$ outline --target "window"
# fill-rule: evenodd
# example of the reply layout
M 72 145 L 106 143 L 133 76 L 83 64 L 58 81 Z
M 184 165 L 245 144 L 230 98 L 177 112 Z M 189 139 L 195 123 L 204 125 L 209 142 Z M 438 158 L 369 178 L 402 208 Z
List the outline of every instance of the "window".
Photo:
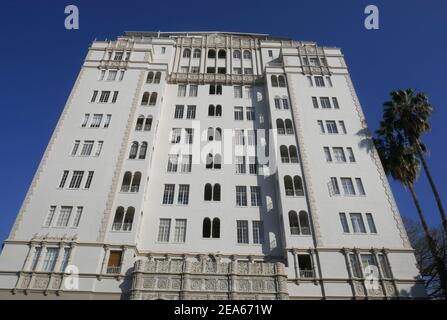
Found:
M 362 277 L 361 269 L 360 268 L 360 264 L 358 260 L 358 258 L 356 254 L 349 254 L 349 259 L 351 267 L 353 277 L 360 278 Z
M 288 99 L 287 97 L 283 97 L 282 99 L 283 107 L 284 110 L 288 110 L 289 108 L 289 104 Z
M 110 96 L 110 91 L 102 91 L 100 97 L 99 102 L 102 103 L 107 103 Z
M 369 267 L 371 266 L 378 267 L 375 260 L 374 256 L 371 254 L 361 254 L 360 257 L 361 257 L 361 261 L 363 270 L 365 270 Z
M 191 52 L 191 50 L 187 48 L 186 47 L 183 51 L 183 53 L 182 57 L 185 58 L 190 58 Z
M 187 173 L 191 172 L 192 162 L 192 155 L 183 155 L 182 157 L 181 172 L 183 173 Z
M 292 235 L 299 235 L 301 234 L 299 224 L 298 216 L 296 212 L 294 211 L 289 211 L 288 215 L 289 219 L 289 221 L 290 231 Z
M 290 119 L 286 119 L 285 122 L 285 127 L 286 133 L 290 135 L 295 133 L 293 128 L 292 121 Z
M 74 189 L 75 189 L 79 188 L 84 174 L 84 171 L 73 171 L 72 178 L 69 185 L 69 188 Z
M 200 70 L 201 69 L 197 66 L 192 66 L 191 69 L 191 73 L 198 74 Z
M 294 184 L 295 196 L 304 196 L 304 192 L 302 180 L 300 176 L 294 176 Z
M 35 250 L 32 260 L 31 265 L 31 270 L 34 271 L 36 270 L 37 264 L 39 260 L 41 252 L 42 252 L 42 248 L 40 247 L 36 247 Z
M 237 220 L 237 243 L 242 244 L 247 244 L 249 243 L 248 232 L 248 221 L 246 220 Z
M 246 172 L 245 157 L 243 156 L 236 156 L 235 159 L 236 169 L 235 173 L 238 174 L 245 174 Z
M 249 173 L 252 174 L 258 174 L 258 164 L 257 157 L 251 156 L 249 158 Z
M 42 270 L 45 272 L 50 272 L 54 271 L 54 269 L 56 262 L 58 254 L 58 248 L 47 248 L 42 267 Z
M 239 50 L 234 50 L 233 53 L 233 58 L 237 59 L 241 59 L 241 51 Z
M 386 257 L 384 254 L 378 254 L 379 261 L 382 271 L 383 277 L 386 278 L 392 278 L 392 275 L 390 267 Z
M 214 154 L 214 159 L 213 163 L 214 165 L 214 169 L 221 169 L 221 156 L 220 154 L 216 154 L 215 156 Z
M 221 59 L 226 58 L 226 51 L 222 49 L 221 48 L 218 52 L 218 58 Z
M 377 233 L 377 230 L 374 222 L 373 217 L 371 213 L 366 213 L 366 217 L 370 233 Z
M 198 91 L 198 86 L 196 85 L 190 85 L 189 92 L 189 96 L 192 97 L 197 97 Z
M 122 225 L 124 216 L 124 208 L 120 206 L 116 209 L 114 220 L 112 226 L 112 230 L 115 231 L 119 231 L 122 229 Z
M 255 112 L 253 107 L 246 107 L 246 119 L 249 121 L 254 121 L 255 119 Z
M 254 95 L 253 88 L 249 86 L 245 86 L 247 87 L 244 87 L 244 98 L 248 99 L 252 99 Z
M 244 119 L 243 112 L 243 107 L 234 107 L 234 120 L 242 120 Z
M 119 79 L 117 80 L 122 81 L 125 73 L 124 69 L 123 71 L 120 71 L 119 78 Z
M 347 151 L 349 160 L 350 162 L 354 162 L 356 161 L 354 156 L 353 149 L 351 147 L 347 147 Z
M 241 206 L 247 206 L 247 190 L 246 186 L 236 186 L 236 205 L 240 207 Z
M 206 73 L 210 74 L 214 74 L 216 71 L 215 67 L 207 67 L 206 72 Z
M 234 86 L 234 98 L 242 98 L 242 86 Z
M 111 114 L 107 114 L 106 117 L 103 127 L 104 128 L 108 128 L 110 125 L 112 115 Z
M 217 67 L 217 72 L 220 74 L 225 74 L 226 72 L 226 68 L 224 67 L 219 67 L 218 69 Z
M 319 62 L 318 58 L 314 57 L 312 57 L 308 60 L 310 60 L 310 65 L 313 66 L 319 66 Z
M 149 131 L 151 130 L 152 122 L 152 116 L 148 116 L 145 121 L 144 130 L 145 131 Z
M 208 52 L 208 58 L 216 58 L 216 51 L 213 49 L 209 49 Z
M 251 59 L 251 52 L 247 50 L 244 50 L 243 53 L 243 58 L 246 59 Z
M 146 81 L 146 83 L 152 83 L 154 78 L 154 72 L 150 71 L 147 76 Z
M 186 95 L 186 85 L 178 85 L 178 91 L 177 96 L 181 97 L 185 97 Z
M 85 114 L 82 122 L 81 127 L 86 127 L 87 124 L 90 116 L 90 114 Z
M 320 97 L 320 99 L 321 105 L 323 109 L 330 109 L 331 107 L 330 101 L 328 97 Z
M 50 227 L 52 224 L 54 216 L 56 210 L 56 206 L 50 206 L 50 208 L 44 223 L 45 228 L 46 227 Z
M 307 57 L 303 57 L 302 60 L 303 58 L 303 65 L 308 66 L 309 66 L 309 61 Z
M 203 221 L 202 230 L 202 237 L 205 238 L 210 238 L 211 236 L 211 220 L 209 218 L 205 218 Z
M 187 220 L 185 219 L 176 219 L 174 238 L 174 242 L 180 243 L 184 243 L 186 238 L 186 230 Z
M 115 52 L 114 61 L 121 61 L 123 57 L 123 52 Z
M 141 160 L 146 158 L 147 148 L 147 142 L 142 142 L 141 145 L 140 149 L 139 158 Z
M 189 70 L 188 66 L 183 66 L 181 67 L 180 68 L 180 73 L 188 73 L 188 69 Z
M 355 191 L 352 180 L 351 178 L 341 178 L 341 183 L 344 191 L 344 195 L 352 196 L 355 195 Z
M 337 126 L 335 121 L 329 120 L 330 121 L 326 121 L 326 125 L 327 131 L 329 134 L 337 134 L 338 132 Z
M 220 238 L 220 222 L 219 218 L 214 218 L 212 222 L 212 224 L 210 218 L 205 218 L 203 221 L 202 237 L 205 238 Z
M 332 162 L 332 158 L 331 154 L 330 149 L 329 147 L 323 147 L 326 161 L 328 162 Z
M 222 95 L 222 86 L 221 85 L 217 85 L 216 88 L 216 94 L 218 95 Z
M 109 259 L 107 265 L 106 273 L 109 274 L 119 274 L 121 269 L 122 251 L 115 250 L 111 250 L 113 251 L 110 251 Z
M 137 120 L 135 128 L 136 131 L 141 131 L 143 127 L 144 121 L 144 116 L 140 115 Z
M 137 153 L 138 153 L 139 143 L 135 141 L 134 141 L 131 146 L 130 152 L 129 155 L 129 159 L 136 159 Z
M 262 244 L 264 239 L 263 230 L 263 222 L 261 221 L 252 221 L 253 240 L 253 243 L 258 244 Z
M 245 145 L 244 132 L 244 130 L 239 129 L 235 129 L 237 130 L 234 130 L 235 136 L 235 144 L 238 145 Z
M 290 147 L 289 145 L 289 150 L 290 162 L 293 163 L 298 163 L 299 161 L 298 157 L 297 148 L 295 146 L 291 145 Z
M 325 132 L 325 130 L 324 125 L 322 120 L 317 120 L 317 125 L 318 125 L 320 129 L 320 133 L 324 134 Z
M 192 144 L 193 142 L 193 129 L 191 128 L 186 128 L 185 131 L 185 143 L 188 144 Z
M 107 78 L 107 81 L 114 81 L 116 79 L 117 71 L 115 70 L 110 70 Z
M 337 179 L 336 177 L 331 177 L 330 190 L 331 191 L 330 194 L 333 195 L 340 195 L 340 191 Z
M 323 77 L 319 76 L 315 76 L 314 78 L 316 86 L 319 87 L 324 87 L 325 85 Z
M 181 137 L 181 128 L 173 128 L 171 134 L 171 143 L 180 143 Z
M 144 92 L 143 96 L 142 97 L 141 105 L 143 106 L 148 105 L 150 96 L 149 92 Z
M 244 68 L 244 74 L 251 75 L 253 74 L 253 68 Z
M 177 172 L 178 163 L 179 155 L 177 154 L 170 154 L 169 156 L 168 154 L 168 159 L 167 172 Z
M 234 67 L 233 69 L 233 73 L 239 75 L 243 74 L 242 73 L 242 68 L 238 67 Z
M 284 163 L 289 163 L 290 161 L 289 153 L 288 152 L 288 148 L 286 146 L 282 145 L 281 147 L 280 145 L 280 152 L 281 162 Z
M 183 117 L 184 105 L 176 105 L 175 109 L 174 118 L 177 119 L 182 119 Z
M 190 185 L 182 184 L 180 184 L 179 187 L 178 200 L 178 204 L 181 205 L 188 205 L 189 201 L 189 195 Z
M 156 72 L 155 76 L 154 81 L 155 84 L 159 84 L 161 79 L 161 72 Z
M 279 75 L 281 76 L 278 76 L 278 83 L 279 87 L 286 87 L 285 78 L 283 75 Z
M 216 183 L 213 187 L 212 185 L 208 183 L 205 185 L 204 194 L 204 200 L 207 201 L 220 201 L 220 185 Z
M 353 229 L 353 232 L 356 233 L 366 233 L 366 231 L 365 227 L 361 213 L 350 213 L 351 224 Z
M 215 116 L 217 117 L 221 117 L 222 115 L 222 106 L 220 105 L 216 105 L 215 112 Z
M 118 96 L 118 91 L 114 91 L 111 103 L 116 103 Z
M 268 50 L 268 55 L 269 57 L 273 57 L 273 51 L 272 50 Z
M 252 129 L 248 129 L 247 132 L 247 139 L 248 145 L 253 146 L 254 146 L 258 143 L 256 143 L 257 137 L 256 131 Z
M 333 149 L 334 157 L 337 163 L 338 162 L 346 162 L 346 158 L 342 147 L 334 147 Z
M 105 70 L 101 70 L 99 79 L 97 80 L 102 81 L 104 79 L 106 71 Z
M 166 47 L 161 47 L 161 53 L 164 54 L 166 53 Z
M 65 170 L 67 171 L 63 171 L 63 174 L 59 184 L 59 188 L 64 188 L 69 172 L 70 171 Z
M 348 222 L 346 216 L 346 214 L 342 212 L 343 213 L 339 213 L 340 220 L 343 230 L 344 233 L 350 233 Z
M 99 128 L 102 120 L 103 115 L 101 114 L 94 114 L 92 120 L 92 122 L 90 124 L 90 128 Z
M 313 107 L 316 109 L 320 108 L 319 107 L 318 101 L 317 97 L 312 97 Z
M 262 206 L 261 191 L 259 186 L 250 186 L 251 200 L 251 206 Z
M 76 140 L 73 147 L 71 154 L 73 156 L 75 156 L 77 153 L 78 147 L 79 149 L 80 141 L 78 140 Z
M 335 97 L 333 97 L 332 100 L 333 104 L 335 109 L 339 109 L 340 108 L 338 102 L 337 98 Z
M 72 207 L 66 206 L 62 206 L 60 210 L 58 218 L 56 222 L 56 227 L 65 227 L 67 226 L 71 215 L 72 209 Z
M 85 189 L 89 189 L 90 188 L 94 173 L 94 171 L 88 171 L 88 175 L 84 186 Z
M 330 77 L 328 76 L 326 76 L 326 81 L 329 87 L 333 87 L 333 85 Z
M 312 264 L 312 260 L 310 255 L 308 254 L 299 254 L 297 255 L 298 261 L 298 265 L 300 273 L 300 277 L 303 278 L 314 278 L 314 274 Z
M 199 49 L 194 49 L 193 54 L 193 58 L 200 58 L 201 56 L 201 50 Z
M 77 209 L 72 225 L 74 227 L 78 227 L 79 225 L 83 210 L 83 207 L 79 206 L 78 205 Z
M 64 248 L 63 255 L 60 267 L 60 272 L 65 272 L 65 270 L 68 264 L 69 257 L 71 252 L 71 248 Z
M 173 184 L 165 184 L 164 188 L 164 192 L 162 202 L 164 204 L 173 204 L 175 188 L 175 185 Z
M 157 97 L 158 93 L 157 95 L 157 92 L 152 92 L 150 97 L 149 104 L 151 106 L 152 106 L 156 105 Z
M 340 125 L 341 131 L 344 133 L 342 134 L 347 134 L 347 131 L 345 126 L 344 121 L 338 121 L 339 123 L 339 127 Z
M 363 196 L 366 195 L 366 194 L 361 178 L 355 178 L 358 192 L 360 193 L 358 194 Z
M 275 97 L 274 99 L 275 109 L 280 110 L 281 108 L 281 99 L 279 97 Z
M 313 81 L 311 76 L 307 76 L 308 82 L 310 87 L 313 87 Z

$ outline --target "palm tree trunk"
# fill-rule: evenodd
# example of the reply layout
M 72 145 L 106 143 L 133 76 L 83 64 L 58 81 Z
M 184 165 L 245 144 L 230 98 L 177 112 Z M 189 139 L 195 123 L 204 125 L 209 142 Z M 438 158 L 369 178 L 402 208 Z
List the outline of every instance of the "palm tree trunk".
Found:
M 423 154 L 422 150 L 418 141 L 415 141 L 414 145 L 416 146 L 418 156 L 421 161 L 423 167 L 427 177 L 433 193 L 439 210 L 440 216 L 441 214 L 442 224 L 445 232 L 447 235 L 447 218 L 441 199 L 434 182 L 427 165 Z
M 410 192 L 417 210 L 420 219 L 425 235 L 428 245 L 432 255 L 435 262 L 437 272 L 439 276 L 441 287 L 443 291 L 444 298 L 447 299 L 447 270 L 445 266 L 444 260 L 439 256 L 437 247 L 436 243 L 431 234 L 420 204 L 412 184 L 408 184 L 407 186 Z

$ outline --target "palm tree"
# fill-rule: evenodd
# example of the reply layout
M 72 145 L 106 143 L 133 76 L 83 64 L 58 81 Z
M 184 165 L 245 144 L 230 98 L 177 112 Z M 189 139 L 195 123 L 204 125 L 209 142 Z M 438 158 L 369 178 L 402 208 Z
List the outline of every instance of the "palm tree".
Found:
M 402 136 L 412 147 L 419 159 L 426 174 L 437 204 L 441 218 L 444 230 L 447 235 L 447 218 L 440 196 L 426 162 L 424 156 L 427 150 L 420 140 L 422 134 L 430 130 L 430 126 L 429 119 L 432 113 L 433 109 L 427 97 L 424 93 L 416 93 L 411 89 L 390 92 L 391 100 L 384 103 L 384 107 L 383 120 L 381 124 L 382 129 L 385 128 L 399 132 Z
M 378 138 L 374 139 L 374 142 L 386 174 L 404 185 L 410 192 L 425 234 L 429 248 L 434 260 L 444 295 L 447 299 L 447 270 L 444 261 L 438 251 L 437 245 L 431 234 L 414 187 L 414 184 L 418 177 L 420 170 L 420 163 L 419 159 L 409 145 L 405 145 L 403 137 L 399 134 L 395 135 L 386 129 L 377 130 Z

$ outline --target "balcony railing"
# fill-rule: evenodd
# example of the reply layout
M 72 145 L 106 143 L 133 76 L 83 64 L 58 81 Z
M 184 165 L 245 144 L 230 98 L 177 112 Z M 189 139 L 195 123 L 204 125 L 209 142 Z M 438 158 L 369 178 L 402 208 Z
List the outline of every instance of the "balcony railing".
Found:
M 312 278 L 316 277 L 314 275 L 314 270 L 300 270 L 300 277 L 303 278 Z
M 291 234 L 294 235 L 299 235 L 300 233 L 300 228 L 298 227 L 290 227 Z
M 108 274 L 119 274 L 120 272 L 121 267 L 119 266 L 108 266 L 106 272 Z

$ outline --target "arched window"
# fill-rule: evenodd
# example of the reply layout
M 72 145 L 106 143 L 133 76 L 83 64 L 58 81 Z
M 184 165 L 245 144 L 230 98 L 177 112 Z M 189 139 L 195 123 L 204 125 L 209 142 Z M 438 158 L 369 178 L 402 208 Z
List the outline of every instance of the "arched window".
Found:
M 218 58 L 226 58 L 226 51 L 222 49 L 221 48 L 218 52 Z
M 281 100 L 280 98 L 276 96 L 274 99 L 275 107 L 275 109 L 280 110 L 281 108 Z
M 279 87 L 286 87 L 285 78 L 283 75 L 279 75 L 281 76 L 278 76 L 278 83 Z
M 205 238 L 210 238 L 211 236 L 211 220 L 208 218 L 204 218 L 203 222 L 202 237 Z
M 298 163 L 298 159 L 297 148 L 295 146 L 291 145 L 290 147 L 289 145 L 289 154 L 291 163 Z
M 193 58 L 200 58 L 201 56 L 201 50 L 199 49 L 194 49 L 193 56 Z
M 294 211 L 289 211 L 288 215 L 289 219 L 289 221 L 290 231 L 292 235 L 299 235 L 300 233 L 300 231 L 298 217 L 297 213 Z
M 216 154 L 214 157 L 214 169 L 221 169 L 221 156 L 220 154 Z
M 208 142 L 209 141 L 213 141 L 214 139 L 214 129 L 211 127 L 209 127 L 207 131 Z
M 153 92 L 150 97 L 149 105 L 154 106 L 152 105 L 156 105 L 157 97 L 157 92 Z
M 291 177 L 287 175 L 287 176 L 284 177 L 284 184 L 286 196 L 294 196 L 294 191 L 293 182 Z
M 150 71 L 147 76 L 146 83 L 152 83 L 154 79 L 154 72 Z
M 295 196 L 304 196 L 304 192 L 302 180 L 300 176 L 294 176 L 293 182 L 294 180 L 294 186 Z
M 145 131 L 149 131 L 151 130 L 152 122 L 152 116 L 148 116 L 145 121 L 144 130 Z
M 155 84 L 159 84 L 160 82 L 161 76 L 161 72 L 156 72 L 155 76 L 154 81 Z
M 209 94 L 212 95 L 216 94 L 216 89 L 215 85 L 210 85 L 209 90 Z
M 140 115 L 137 120 L 135 130 L 137 131 L 141 131 L 143 127 L 144 121 L 144 116 L 142 115 Z
M 244 50 L 243 53 L 243 58 L 246 59 L 251 59 L 251 52 L 247 50 Z
M 150 95 L 149 92 L 144 92 L 141 103 L 141 105 L 146 105 L 148 104 Z
M 214 105 L 210 104 L 212 105 L 209 105 L 208 110 L 208 116 L 215 116 L 215 109 Z
M 280 145 L 280 150 L 281 162 L 284 163 L 288 163 L 290 162 L 288 150 L 286 146 L 282 145 L 281 147 Z
M 135 159 L 137 155 L 139 146 L 139 143 L 135 141 L 134 141 L 131 146 L 130 152 L 129 155 L 129 159 Z
M 222 95 L 222 86 L 221 85 L 217 85 L 216 88 L 216 94 L 218 95 Z
M 131 172 L 127 171 L 124 175 L 123 177 L 121 189 L 121 192 L 129 192 L 130 188 L 131 180 L 132 180 L 132 176 Z
M 191 54 L 191 50 L 187 48 L 186 47 L 183 51 L 183 58 L 189 58 Z
M 132 183 L 131 187 L 130 192 L 138 192 L 141 180 L 141 172 L 135 172 L 132 179 Z
M 213 191 L 213 201 L 220 201 L 221 197 L 221 191 L 220 184 L 216 184 L 218 183 L 214 184 Z
M 285 132 L 284 121 L 282 119 L 278 119 L 276 120 L 277 132 L 278 134 L 283 135 Z
M 276 75 L 272 75 L 271 77 L 271 81 L 272 87 L 278 87 L 278 79 Z
M 120 206 L 119 206 L 116 210 L 114 219 L 112 227 L 112 230 L 117 231 L 121 230 L 124 214 L 124 208 Z
M 206 161 L 206 169 L 212 169 L 213 167 L 213 156 L 210 152 L 207 156 Z
M 204 191 L 204 200 L 207 201 L 211 201 L 212 199 L 212 185 L 209 183 L 208 182 L 205 186 Z
M 286 133 L 288 134 L 292 134 L 294 133 L 292 121 L 290 119 L 286 119 L 285 121 L 285 125 Z
M 125 216 L 123 225 L 122 230 L 125 231 L 131 231 L 134 217 L 135 209 L 134 207 L 128 207 L 126 211 L 126 215 Z
M 208 52 L 208 58 L 216 58 L 216 51 L 213 49 L 209 49 Z
M 299 214 L 299 222 L 300 226 L 301 234 L 305 235 L 309 235 L 311 234 L 309 220 L 308 215 L 306 211 L 300 211 Z
M 217 117 L 221 117 L 222 115 L 222 107 L 221 105 L 217 105 L 215 111 L 215 116 Z
M 141 145 L 139 155 L 139 159 L 144 159 L 146 158 L 147 148 L 147 142 L 142 142 Z
M 214 218 L 212 224 L 212 238 L 220 238 L 220 219 L 218 218 Z
M 216 128 L 215 131 L 215 136 L 214 134 L 215 140 L 216 141 L 222 141 L 222 132 L 221 128 Z
M 237 59 L 241 59 L 241 51 L 239 50 L 234 50 L 233 53 L 233 58 Z

